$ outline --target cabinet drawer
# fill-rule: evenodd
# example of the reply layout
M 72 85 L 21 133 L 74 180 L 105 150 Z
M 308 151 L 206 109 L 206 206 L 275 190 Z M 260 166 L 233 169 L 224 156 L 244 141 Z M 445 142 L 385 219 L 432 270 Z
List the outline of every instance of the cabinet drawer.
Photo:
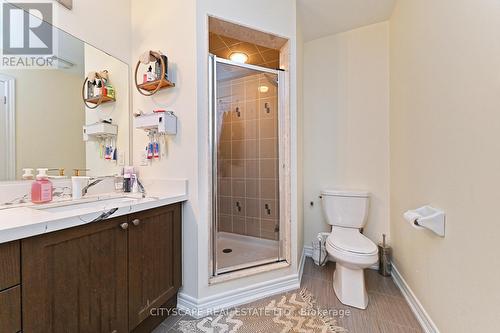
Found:
M 0 332 L 5 333 L 13 333 L 21 331 L 21 295 L 20 286 L 17 286 L 0 292 Z
M 0 269 L 0 290 L 3 290 L 19 284 L 20 282 L 20 245 L 19 241 L 15 241 L 7 243 L 0 244 L 0 267 L 3 269 Z

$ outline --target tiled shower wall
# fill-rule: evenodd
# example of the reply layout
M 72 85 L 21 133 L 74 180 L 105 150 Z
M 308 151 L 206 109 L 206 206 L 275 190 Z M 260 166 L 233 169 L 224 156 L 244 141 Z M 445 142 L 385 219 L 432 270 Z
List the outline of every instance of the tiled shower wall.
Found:
M 218 229 L 222 231 L 275 240 L 279 240 L 279 210 L 278 137 L 278 108 L 277 87 L 263 74 L 258 74 L 228 81 L 218 82 L 218 132 L 219 136 L 218 147 Z

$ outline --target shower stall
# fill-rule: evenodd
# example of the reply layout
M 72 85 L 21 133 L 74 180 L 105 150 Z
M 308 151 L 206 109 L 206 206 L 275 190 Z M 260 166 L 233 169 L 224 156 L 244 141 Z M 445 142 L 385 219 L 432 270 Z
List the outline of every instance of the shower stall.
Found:
M 285 261 L 285 231 L 283 215 L 282 185 L 284 176 L 283 149 L 280 143 L 283 133 L 282 81 L 284 71 L 233 62 L 210 55 L 210 145 L 212 164 L 211 176 L 212 190 L 211 268 L 213 276 L 253 267 Z

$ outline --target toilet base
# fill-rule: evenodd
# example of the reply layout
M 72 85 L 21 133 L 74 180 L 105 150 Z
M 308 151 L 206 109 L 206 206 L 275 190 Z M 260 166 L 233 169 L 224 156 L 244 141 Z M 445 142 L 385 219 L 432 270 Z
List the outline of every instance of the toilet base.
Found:
M 340 302 L 346 305 L 361 309 L 366 309 L 368 304 L 368 296 L 366 291 L 364 275 L 364 269 L 350 269 L 337 262 L 336 264 L 336 268 L 333 275 L 333 287 L 336 295 Z

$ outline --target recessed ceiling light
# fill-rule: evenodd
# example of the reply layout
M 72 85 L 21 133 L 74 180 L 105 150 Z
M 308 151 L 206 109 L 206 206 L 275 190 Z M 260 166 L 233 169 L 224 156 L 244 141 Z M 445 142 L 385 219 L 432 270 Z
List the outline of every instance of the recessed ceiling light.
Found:
M 244 54 L 246 53 L 239 52 L 235 52 L 230 55 L 230 60 L 235 62 L 242 63 L 246 63 L 248 60 L 248 55 Z
M 263 93 L 267 93 L 269 91 L 269 87 L 265 85 L 261 85 L 263 86 L 259 86 L 258 91 L 259 89 L 259 92 Z

